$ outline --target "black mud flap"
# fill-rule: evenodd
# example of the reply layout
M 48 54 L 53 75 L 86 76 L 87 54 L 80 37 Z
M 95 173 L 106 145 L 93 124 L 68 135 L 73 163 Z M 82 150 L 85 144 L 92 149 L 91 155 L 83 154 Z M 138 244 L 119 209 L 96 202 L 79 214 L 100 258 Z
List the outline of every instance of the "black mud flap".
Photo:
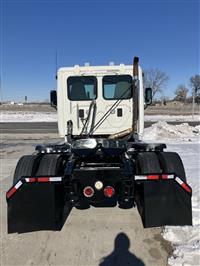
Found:
M 71 210 L 71 205 L 64 205 L 64 187 L 62 183 L 54 182 L 45 182 L 37 183 L 39 182 L 27 183 L 22 179 L 14 186 L 7 192 L 8 216 L 8 233 L 12 233 L 16 232 L 21 233 L 42 230 L 61 230 L 62 227 L 66 218 L 69 214 Z M 20 184 L 20 188 L 15 191 L 15 187 L 19 186 Z M 14 194 L 11 196 L 9 195 Z
M 187 185 L 188 192 L 174 179 L 165 181 L 161 180 L 141 181 L 136 186 L 136 201 L 137 207 L 141 217 L 143 224 L 145 228 L 151 227 L 155 227 L 167 225 L 183 226 L 184 225 L 192 225 L 192 217 L 191 194 L 191 188 Z

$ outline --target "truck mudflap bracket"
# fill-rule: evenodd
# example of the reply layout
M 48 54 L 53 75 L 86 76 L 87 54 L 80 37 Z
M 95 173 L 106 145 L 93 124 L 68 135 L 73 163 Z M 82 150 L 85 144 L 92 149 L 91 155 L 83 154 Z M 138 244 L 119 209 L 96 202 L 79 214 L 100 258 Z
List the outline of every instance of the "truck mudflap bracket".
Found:
M 72 208 L 70 204 L 65 204 L 65 193 L 64 188 L 63 177 L 54 176 L 54 177 L 47 176 L 45 177 L 23 177 L 14 185 L 11 188 L 7 193 L 6 196 L 8 207 L 8 233 L 14 233 L 16 232 L 21 233 L 42 230 L 61 230 L 64 223 Z
M 134 177 L 136 182 L 135 187 L 135 199 L 139 213 L 141 217 L 143 224 L 144 228 L 154 227 L 161 226 L 169 225 L 176 226 L 188 225 L 192 225 L 192 208 L 191 203 L 192 189 L 187 183 L 183 182 L 181 178 L 173 174 L 153 174 L 149 175 L 139 175 Z

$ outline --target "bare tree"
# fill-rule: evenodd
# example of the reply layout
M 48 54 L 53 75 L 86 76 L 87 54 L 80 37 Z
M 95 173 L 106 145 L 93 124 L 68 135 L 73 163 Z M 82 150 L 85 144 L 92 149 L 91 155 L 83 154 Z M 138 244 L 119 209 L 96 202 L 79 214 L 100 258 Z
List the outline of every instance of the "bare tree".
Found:
M 192 116 L 194 116 L 195 104 L 195 102 L 200 103 L 200 75 L 195 75 L 191 77 L 190 80 L 190 85 L 192 88 Z
M 192 88 L 192 95 L 194 100 L 196 100 L 196 102 L 199 102 L 200 94 L 200 75 L 195 75 L 191 77 L 190 80 L 190 85 Z
M 200 91 L 200 75 L 195 75 L 191 77 L 190 80 L 191 87 L 195 89 L 196 91 Z
M 163 95 L 160 97 L 161 103 L 162 105 L 166 105 L 167 102 L 169 102 L 169 97 L 165 95 Z
M 162 92 L 162 90 L 166 85 L 167 82 L 169 78 L 166 74 L 166 73 L 156 68 L 155 69 L 151 69 L 144 71 L 144 83 L 145 87 L 151 87 L 152 89 L 152 93 L 153 99 L 157 92 Z
M 184 84 L 182 84 L 178 86 L 175 92 L 175 96 L 176 95 L 174 99 L 175 100 L 179 101 L 186 102 L 187 97 L 188 89 Z

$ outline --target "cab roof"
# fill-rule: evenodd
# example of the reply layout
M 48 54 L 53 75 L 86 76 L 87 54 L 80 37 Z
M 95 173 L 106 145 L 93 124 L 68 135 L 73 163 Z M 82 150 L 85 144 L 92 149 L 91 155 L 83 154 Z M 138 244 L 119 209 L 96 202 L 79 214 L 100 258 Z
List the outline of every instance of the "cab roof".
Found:
M 76 65 L 73 67 L 63 67 L 58 69 L 58 72 L 61 73 L 61 72 L 68 73 L 80 74 L 84 75 L 84 73 L 88 75 L 89 74 L 104 74 L 116 72 L 121 74 L 132 71 L 133 70 L 133 66 L 131 65 L 127 65 L 121 64 L 119 65 L 113 65 L 95 66 L 91 66 L 87 65 L 83 66 Z

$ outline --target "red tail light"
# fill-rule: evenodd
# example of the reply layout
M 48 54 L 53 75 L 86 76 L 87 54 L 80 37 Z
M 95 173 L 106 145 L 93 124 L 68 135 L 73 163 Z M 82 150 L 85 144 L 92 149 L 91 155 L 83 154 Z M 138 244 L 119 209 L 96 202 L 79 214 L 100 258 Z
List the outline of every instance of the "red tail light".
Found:
M 94 194 L 94 189 L 92 187 L 88 186 L 84 188 L 83 193 L 85 197 L 92 197 Z
M 110 186 L 106 186 L 108 187 L 105 187 L 104 191 L 104 195 L 107 197 L 109 197 L 109 198 L 113 196 L 115 192 L 114 188 Z

